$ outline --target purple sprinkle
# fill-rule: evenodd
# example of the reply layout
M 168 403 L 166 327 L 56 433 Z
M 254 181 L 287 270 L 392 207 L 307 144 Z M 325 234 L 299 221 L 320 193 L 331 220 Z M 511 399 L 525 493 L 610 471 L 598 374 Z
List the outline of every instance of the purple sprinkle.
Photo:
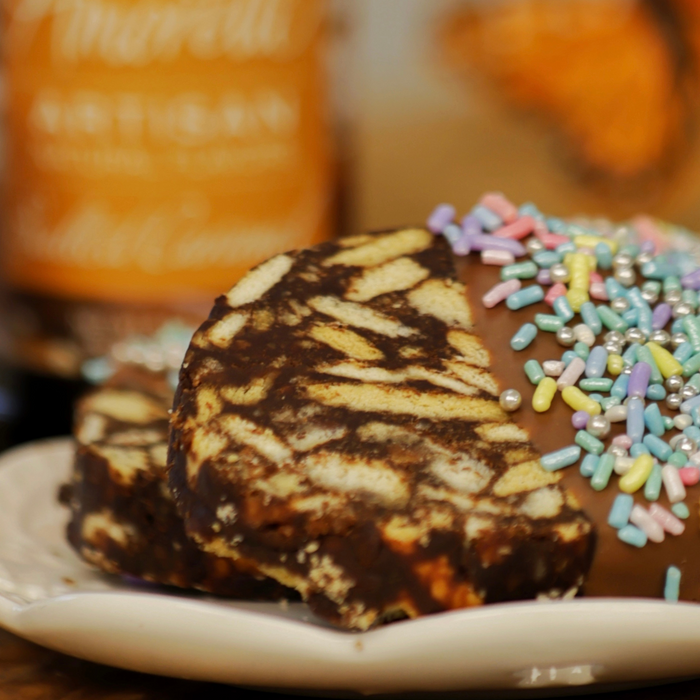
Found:
M 537 274 L 536 280 L 539 284 L 544 285 L 551 285 L 552 283 L 551 277 L 549 269 L 541 268 Z
M 652 330 L 660 330 L 664 328 L 670 319 L 672 314 L 672 307 L 668 304 L 663 302 L 656 305 L 653 311 L 652 318 Z
M 681 278 L 681 283 L 683 287 L 688 288 L 695 290 L 700 290 L 700 268 L 685 275 Z
M 582 430 L 586 428 L 587 423 L 590 418 L 590 414 L 588 412 L 581 410 L 575 412 L 572 416 L 571 421 L 574 428 L 578 430 Z
M 447 224 L 453 221 L 456 211 L 452 205 L 448 204 L 439 204 L 433 211 L 427 220 L 427 228 L 435 234 L 440 234 Z
M 520 257 L 525 255 L 526 251 L 525 247 L 517 240 L 505 238 L 501 238 L 485 234 L 479 234 L 475 235 L 470 235 L 469 239 L 471 250 L 479 251 L 492 249 L 495 250 L 507 250 L 513 253 L 514 257 Z
M 640 247 L 642 252 L 646 253 L 650 253 L 654 254 L 656 250 L 656 245 L 654 241 L 650 240 L 646 240 L 642 242 Z
M 636 396 L 640 398 L 644 398 L 647 390 L 651 374 L 651 367 L 647 362 L 639 361 L 633 367 L 629 379 L 627 390 L 628 397 Z
M 463 232 L 467 235 L 472 236 L 479 235 L 483 233 L 482 227 L 480 221 L 472 214 L 467 214 L 462 218 L 461 225 Z

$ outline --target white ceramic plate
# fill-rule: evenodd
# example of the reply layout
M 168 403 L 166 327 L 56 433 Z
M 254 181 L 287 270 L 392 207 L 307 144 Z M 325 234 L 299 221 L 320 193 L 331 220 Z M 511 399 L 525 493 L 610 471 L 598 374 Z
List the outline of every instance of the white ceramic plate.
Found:
M 700 674 L 700 605 L 638 600 L 595 600 L 497 605 L 405 621 L 360 634 L 340 632 L 313 618 L 302 604 L 226 602 L 194 594 L 177 594 L 129 584 L 94 571 L 77 557 L 63 539 L 67 513 L 56 501 L 57 488 L 69 475 L 73 447 L 68 440 L 50 440 L 18 448 L 0 456 L 0 625 L 23 637 L 68 654 L 111 665 L 158 674 L 271 688 L 372 693 L 539 689 L 613 683 L 644 682 Z

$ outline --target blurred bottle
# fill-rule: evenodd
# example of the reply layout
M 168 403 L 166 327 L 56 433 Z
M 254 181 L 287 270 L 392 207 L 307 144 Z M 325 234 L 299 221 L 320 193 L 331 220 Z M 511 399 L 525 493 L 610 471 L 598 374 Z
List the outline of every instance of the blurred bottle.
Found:
M 275 253 L 316 242 L 330 235 L 331 162 L 324 75 L 325 0 L 3 0 L 8 162 L 1 259 L 3 281 L 8 287 L 6 354 L 21 369 L 19 439 L 66 432 L 70 424 L 70 404 L 86 361 L 124 349 L 124 339 L 151 335 L 174 318 L 193 328 L 204 318 L 214 298 L 254 264 Z

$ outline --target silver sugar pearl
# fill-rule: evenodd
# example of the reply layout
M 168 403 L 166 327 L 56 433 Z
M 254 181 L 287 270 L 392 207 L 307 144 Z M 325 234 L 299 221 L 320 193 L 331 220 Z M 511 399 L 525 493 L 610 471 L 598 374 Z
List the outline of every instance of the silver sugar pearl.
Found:
M 670 305 L 674 305 L 680 301 L 682 297 L 681 294 L 681 290 L 670 290 L 664 293 L 664 301 Z
M 672 410 L 678 410 L 683 402 L 684 400 L 679 393 L 671 393 L 666 396 L 665 402 L 667 407 Z
M 624 457 L 628 456 L 628 451 L 623 447 L 619 445 L 612 444 L 606 451 L 607 453 L 616 457 Z
M 697 445 L 696 441 L 691 438 L 687 436 L 683 435 L 678 440 L 675 445 L 674 450 L 680 452 L 684 454 L 688 457 L 697 451 Z
M 671 345 L 675 351 L 679 346 L 685 342 L 688 342 L 688 336 L 682 332 L 678 332 L 671 335 Z
M 636 256 L 635 260 L 635 264 L 640 267 L 647 263 L 651 262 L 654 257 L 653 253 L 646 252 L 642 252 Z
M 536 238 L 532 237 L 527 240 L 525 247 L 529 255 L 533 255 L 544 250 L 545 246 L 543 242 Z
M 687 400 L 695 397 L 699 393 L 696 388 L 689 384 L 684 385 L 679 393 L 683 400 Z
M 621 345 L 624 345 L 626 341 L 625 337 L 620 331 L 612 330 L 607 332 L 604 336 L 604 342 L 614 342 Z
M 603 345 L 603 347 L 610 356 L 612 354 L 619 355 L 622 353 L 622 345 L 613 341 L 606 341 Z
M 629 309 L 630 305 L 629 301 L 624 297 L 616 297 L 609 302 L 610 308 L 617 313 L 620 314 Z
M 500 406 L 504 411 L 511 412 L 516 411 L 521 406 L 522 400 L 521 394 L 515 389 L 507 389 L 500 394 L 499 401 Z
M 588 420 L 586 426 L 586 431 L 595 437 L 603 440 L 610 433 L 610 422 L 604 415 L 600 414 L 599 415 L 591 416 Z
M 666 389 L 669 393 L 679 393 L 684 386 L 685 383 L 683 378 L 679 375 L 672 375 L 666 379 L 664 385 Z
M 633 268 L 629 267 L 621 267 L 615 270 L 614 275 L 615 280 L 619 282 L 622 286 L 629 287 L 635 284 L 636 278 L 636 273 Z
M 614 268 L 627 268 L 632 266 L 634 262 L 633 257 L 628 253 L 617 253 L 612 260 L 612 264 Z
M 678 301 L 673 307 L 672 314 L 674 318 L 683 318 L 690 315 L 694 315 L 694 310 L 691 304 L 686 302 Z
M 657 292 L 651 289 L 642 289 L 641 296 L 648 304 L 653 305 L 658 302 L 659 296 Z
M 557 342 L 561 345 L 565 347 L 570 347 L 574 345 L 576 341 L 575 333 L 571 327 L 567 326 L 562 326 L 556 333 Z
M 641 329 L 634 327 L 628 329 L 625 333 L 625 340 L 629 343 L 643 343 L 646 341 L 646 337 L 644 333 Z
M 553 283 L 559 282 L 564 283 L 568 282 L 570 278 L 570 273 L 568 267 L 563 263 L 556 263 L 549 268 L 550 278 Z
M 659 330 L 654 330 L 649 336 L 648 340 L 664 347 L 669 344 L 670 340 L 670 335 L 666 330 L 661 329 Z

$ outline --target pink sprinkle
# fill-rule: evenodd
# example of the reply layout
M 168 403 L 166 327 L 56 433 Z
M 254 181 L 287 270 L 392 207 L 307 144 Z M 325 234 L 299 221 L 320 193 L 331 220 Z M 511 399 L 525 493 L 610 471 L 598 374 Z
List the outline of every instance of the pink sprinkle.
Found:
M 700 480 L 700 470 L 696 467 L 683 467 L 678 470 L 682 483 L 686 486 L 691 486 L 697 484 Z
M 511 252 L 504 250 L 488 249 L 481 252 L 481 262 L 487 265 L 505 266 L 515 263 L 515 258 Z
M 658 543 L 663 541 L 665 537 L 663 528 L 659 522 L 651 516 L 647 510 L 638 504 L 635 504 L 629 518 L 630 522 L 640 528 L 647 536 L 650 541 Z
M 538 217 L 535 221 L 534 232 L 535 236 L 539 238 L 540 236 L 549 234 L 549 230 L 544 219 Z
M 677 536 L 682 534 L 685 529 L 685 524 L 673 514 L 658 504 L 653 502 L 648 509 L 650 514 L 663 528 L 669 534 Z
M 642 241 L 651 241 L 655 243 L 657 252 L 660 253 L 667 249 L 670 241 L 670 237 L 665 235 L 658 226 L 655 220 L 648 216 L 644 215 L 638 215 L 632 219 L 632 224 L 639 234 Z
M 507 238 L 519 240 L 524 238 L 533 231 L 535 224 L 535 219 L 530 216 L 523 216 L 515 221 L 494 231 L 492 235 L 501 238 Z
M 608 296 L 607 291 L 603 282 L 592 282 L 589 288 L 589 294 L 591 298 L 602 301 L 608 301 Z
M 497 284 L 482 296 L 482 304 L 487 308 L 492 308 L 505 299 L 511 294 L 521 289 L 522 285 L 521 281 L 518 279 L 513 279 Z
M 534 233 L 536 237 L 544 244 L 547 249 L 552 250 L 565 243 L 567 243 L 571 240 L 568 237 L 557 234 L 546 232 L 541 233 L 536 226 Z
M 595 283 L 602 283 L 604 282 L 603 278 L 599 273 L 592 271 L 589 274 L 589 279 L 590 283 L 594 284 Z
M 611 444 L 618 445 L 629 450 L 633 443 L 632 439 L 626 434 L 622 434 L 614 437 Z
M 595 255 L 595 250 L 589 247 L 579 247 L 576 252 L 580 254 Z
M 556 283 L 549 289 L 546 295 L 544 300 L 548 305 L 552 306 L 554 302 L 557 298 L 566 294 L 567 290 L 566 286 L 562 283 Z
M 518 212 L 517 207 L 508 200 L 502 193 L 496 192 L 491 192 L 483 195 L 480 201 L 480 204 L 494 212 L 507 224 L 511 223 L 518 218 Z

